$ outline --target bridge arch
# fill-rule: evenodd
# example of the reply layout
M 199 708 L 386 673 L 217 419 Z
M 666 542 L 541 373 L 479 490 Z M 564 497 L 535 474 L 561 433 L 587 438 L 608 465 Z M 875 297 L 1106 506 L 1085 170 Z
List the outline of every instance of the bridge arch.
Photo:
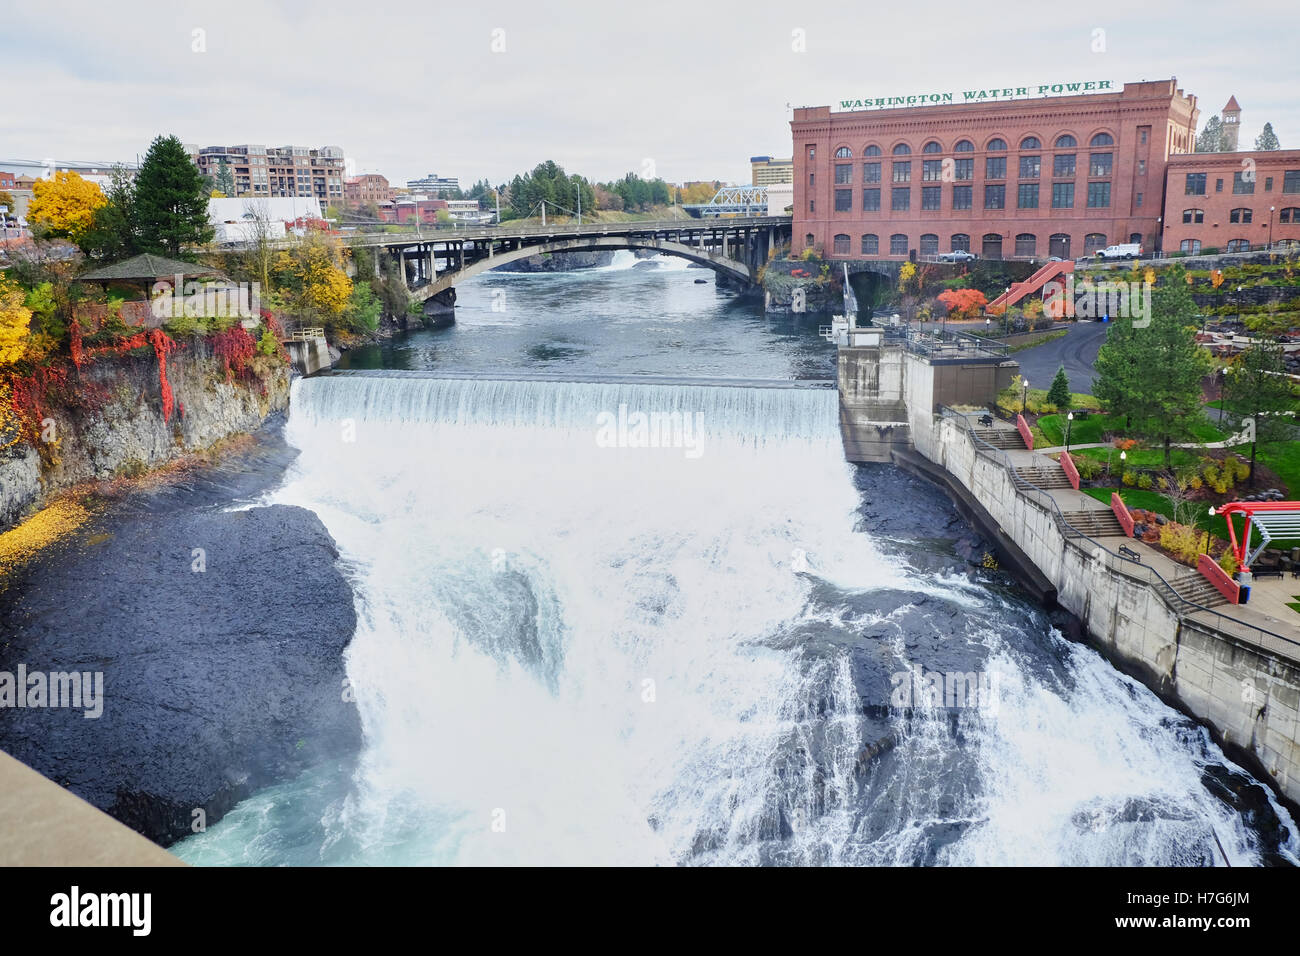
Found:
M 629 236 L 601 236 L 554 240 L 499 252 L 466 264 L 463 268 L 440 273 L 436 278 L 412 290 L 412 297 L 418 300 L 434 297 L 483 272 L 502 267 L 518 260 L 544 254 L 581 251 L 646 250 L 679 256 L 746 284 L 756 282 L 756 276 L 744 262 L 713 253 L 703 248 L 665 239 Z

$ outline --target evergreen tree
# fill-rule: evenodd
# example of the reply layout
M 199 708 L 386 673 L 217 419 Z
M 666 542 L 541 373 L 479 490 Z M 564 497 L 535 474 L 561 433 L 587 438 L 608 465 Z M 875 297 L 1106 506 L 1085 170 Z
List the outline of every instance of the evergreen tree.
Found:
M 1222 122 L 1217 114 L 1209 118 L 1196 140 L 1195 152 L 1226 152 L 1228 144 Z
M 1265 124 L 1261 133 L 1256 139 L 1255 144 L 1255 149 L 1261 151 L 1272 151 L 1280 149 L 1280 143 L 1270 122 Z
M 1182 266 L 1171 267 L 1152 293 L 1151 316 L 1143 328 L 1132 319 L 1114 319 L 1094 365 L 1097 376 L 1093 391 L 1111 414 L 1126 416 L 1130 427 L 1138 436 L 1163 443 L 1166 467 L 1171 465 L 1171 441 L 1194 438 L 1193 427 L 1203 420 L 1201 382 L 1213 363 L 1195 339 L 1195 304 Z
M 215 180 L 217 190 L 221 192 L 227 197 L 235 197 L 235 184 L 234 177 L 229 165 L 226 160 L 223 158 L 219 160 L 219 165 Z
M 135 220 L 139 246 L 142 251 L 178 257 L 185 246 L 209 243 L 215 232 L 209 220 L 203 179 L 178 138 L 160 136 L 153 141 L 137 174 L 135 185 Z
M 134 184 L 125 168 L 118 166 L 112 170 L 110 184 L 106 192 L 107 203 L 95 210 L 92 223 L 79 245 L 88 257 L 105 261 L 114 261 L 127 258 L 140 252 L 136 233 L 134 199 Z
M 1052 382 L 1047 395 L 1047 401 L 1059 409 L 1065 409 L 1071 403 L 1071 394 L 1068 379 L 1062 362 Z
M 1282 347 L 1273 341 L 1257 340 L 1254 344 L 1243 351 L 1229 371 L 1224 391 L 1224 402 L 1226 409 L 1240 419 L 1251 418 L 1254 423 L 1250 460 L 1249 483 L 1254 486 L 1256 445 L 1291 438 L 1291 427 L 1288 414 L 1300 409 L 1300 394 L 1287 376 Z

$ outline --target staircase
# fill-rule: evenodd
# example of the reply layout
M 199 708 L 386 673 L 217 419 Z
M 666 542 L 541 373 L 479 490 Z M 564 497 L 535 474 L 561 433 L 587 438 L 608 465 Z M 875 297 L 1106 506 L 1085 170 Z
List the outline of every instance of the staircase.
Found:
M 974 434 L 980 439 L 998 449 L 1017 450 L 1026 450 L 1027 447 L 1022 437 L 1017 429 L 1011 428 L 987 427 L 975 425 L 973 429 Z
M 1009 294 L 1004 292 L 986 305 L 986 312 L 1000 314 L 1007 308 L 1014 305 L 1026 297 L 1041 290 L 1046 283 L 1061 275 L 1074 272 L 1074 261 L 1058 261 L 1047 263 L 1023 282 L 1012 284 Z
M 1073 537 L 1081 534 L 1093 539 L 1104 537 L 1124 536 L 1123 528 L 1112 510 L 1103 508 L 1063 512 L 1063 517 L 1075 534 L 1066 531 L 1067 536 Z
M 1064 470 L 1054 461 L 1050 466 L 1033 465 L 1015 468 L 1015 474 L 1017 478 L 1028 482 L 1037 488 L 1045 490 L 1058 489 L 1071 489 L 1072 485 Z
M 1213 607 L 1228 603 L 1227 599 L 1197 570 L 1190 569 L 1185 572 L 1181 572 L 1169 582 L 1179 596 L 1193 603 L 1207 607 Z

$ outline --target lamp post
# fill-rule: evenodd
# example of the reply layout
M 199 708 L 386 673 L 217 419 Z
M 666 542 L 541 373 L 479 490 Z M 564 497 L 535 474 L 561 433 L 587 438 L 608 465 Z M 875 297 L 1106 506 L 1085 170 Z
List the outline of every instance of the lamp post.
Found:
M 1126 451 L 1122 450 L 1120 455 L 1121 467 L 1121 485 L 1122 483 L 1122 477 L 1126 470 Z
M 1271 205 L 1269 210 L 1270 214 L 1269 225 L 1269 243 L 1270 259 L 1272 254 L 1273 234 L 1273 219 L 1275 207 Z
M 1022 379 L 1022 415 L 1027 412 L 1027 394 L 1029 386 L 1027 380 L 1028 379 Z
M 1005 295 L 1003 308 L 1004 322 L 1004 334 L 1009 335 L 1009 312 L 1010 304 L 1009 300 L 1012 287 L 1008 286 L 1005 291 Z
M 1072 423 L 1074 417 L 1072 411 L 1067 413 L 1067 431 L 1065 441 L 1066 452 L 1068 453 L 1069 449 Z
M 1206 532 L 1205 553 L 1208 557 L 1210 544 L 1210 531 L 1208 528 Z M 1212 506 L 1208 509 L 1208 514 L 1211 519 L 1216 515 L 1216 508 Z

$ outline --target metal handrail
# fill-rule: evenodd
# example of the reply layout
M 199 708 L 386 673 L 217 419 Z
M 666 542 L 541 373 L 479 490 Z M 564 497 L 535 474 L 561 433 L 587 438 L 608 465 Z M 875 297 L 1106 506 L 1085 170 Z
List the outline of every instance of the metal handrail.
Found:
M 982 439 L 975 431 L 968 416 L 947 406 L 941 406 L 941 413 L 948 417 L 962 419 L 967 435 L 977 453 L 984 454 L 999 462 L 1007 471 L 1018 492 L 1027 489 L 1045 497 L 1050 504 L 1054 520 L 1063 531 L 1067 529 L 1075 536 L 1064 535 L 1067 545 L 1072 544 L 1079 548 L 1079 539 L 1083 539 L 1119 562 L 1113 569 L 1126 576 L 1149 585 L 1155 584 L 1150 579 L 1126 572 L 1135 565 L 1154 575 L 1159 584 L 1155 592 L 1180 619 L 1199 613 L 1205 613 L 1249 631 L 1257 632 L 1300 648 L 1300 641 L 1228 615 L 1185 598 L 1152 566 L 1123 557 L 1069 523 L 1053 495 L 1017 474 L 1009 455 Z M 1239 637 L 1222 628 L 1215 625 L 1217 629 L 1230 636 Z M 1269 652 L 1261 643 L 1256 643 L 1257 648 Z M 1183 611 L 1179 607 L 1192 609 Z M 1089 557 L 1095 556 L 1095 550 Z

